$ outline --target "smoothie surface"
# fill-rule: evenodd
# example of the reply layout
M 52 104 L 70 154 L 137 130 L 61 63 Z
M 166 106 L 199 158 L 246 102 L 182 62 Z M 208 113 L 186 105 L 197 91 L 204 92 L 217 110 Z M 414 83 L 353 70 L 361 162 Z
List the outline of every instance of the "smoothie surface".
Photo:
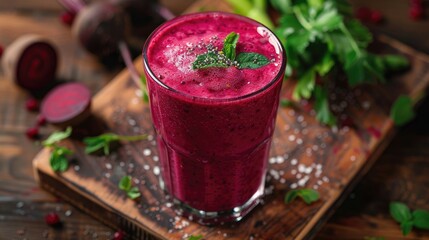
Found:
M 177 19 L 166 27 L 162 27 L 151 40 L 147 50 L 147 61 L 150 69 L 155 77 L 168 87 L 194 97 L 220 99 L 234 98 L 250 94 L 257 91 L 273 81 L 278 74 L 282 64 L 283 53 L 276 38 L 264 27 L 248 19 L 227 14 L 207 13 Z M 233 66 L 225 68 L 216 67 L 193 70 L 192 65 L 198 55 L 206 53 L 208 46 L 222 50 L 224 38 L 231 32 L 239 33 L 239 38 L 237 46 L 237 54 L 244 52 L 253 52 L 261 54 L 270 60 L 270 64 L 254 69 L 239 69 Z

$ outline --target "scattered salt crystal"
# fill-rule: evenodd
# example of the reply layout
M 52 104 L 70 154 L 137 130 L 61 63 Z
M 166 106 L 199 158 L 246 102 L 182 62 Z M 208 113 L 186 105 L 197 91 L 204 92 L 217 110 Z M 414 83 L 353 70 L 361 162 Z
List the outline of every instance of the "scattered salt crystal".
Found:
M 147 140 L 152 141 L 154 138 L 154 136 L 152 135 L 148 135 L 147 138 Z
M 282 156 L 278 156 L 276 159 L 276 161 L 278 164 L 282 164 L 284 162 L 284 158 Z
M 303 121 L 304 119 L 305 118 L 301 115 L 300 114 L 297 118 L 297 120 L 299 123 Z
M 24 205 L 24 203 L 20 201 L 20 203 L 19 201 L 16 205 L 17 208 L 22 208 Z
M 154 157 L 153 155 L 153 161 L 158 162 L 159 161 L 159 157 L 155 155 Z
M 298 162 L 298 160 L 296 159 L 292 159 L 291 161 L 291 165 L 296 165 Z
M 143 154 L 145 156 L 149 156 L 151 154 L 151 150 L 149 149 L 144 149 Z
M 303 140 L 300 138 L 298 138 L 296 142 L 298 143 L 296 144 L 300 144 L 299 145 L 303 143 Z
M 112 169 L 112 164 L 108 163 L 106 163 L 105 166 L 107 169 Z
M 288 141 L 295 141 L 296 138 L 295 135 L 289 135 L 288 139 L 290 140 Z
M 284 184 L 286 181 L 284 178 L 281 178 L 280 181 L 280 183 Z
M 313 168 L 311 167 L 307 167 L 305 170 L 306 175 L 307 174 L 310 174 L 313 170 Z
M 150 168 L 150 166 L 146 164 L 142 167 L 146 170 L 149 170 Z
M 110 173 L 106 173 L 104 175 L 106 178 L 110 178 L 111 174 Z
M 276 158 L 275 157 L 271 157 L 269 160 L 270 165 L 271 164 L 274 164 L 276 162 Z
M 135 91 L 135 95 L 138 97 L 142 97 L 143 95 L 143 91 L 142 93 L 141 89 L 136 89 Z
M 366 110 L 368 110 L 370 108 L 371 104 L 369 101 L 365 101 L 362 103 L 362 107 Z
M 125 164 L 124 162 L 120 162 L 119 164 L 122 168 L 123 166 L 124 168 Z
M 159 175 L 160 173 L 160 168 L 157 166 L 156 166 L 153 168 L 153 172 L 155 175 Z
M 314 185 L 313 188 L 315 190 L 316 190 L 320 187 L 318 185 Z
M 296 178 L 299 179 L 302 177 L 302 174 L 298 173 L 297 175 L 296 173 Z
M 321 170 L 323 166 L 322 165 L 322 164 L 317 164 L 316 167 L 316 169 L 320 170 L 320 168 Z
M 68 210 L 65 212 L 65 216 L 69 217 L 70 216 L 72 215 L 72 211 L 70 210 Z
M 292 183 L 290 186 L 291 189 L 293 189 L 297 188 L 298 184 L 297 186 L 297 183 Z
M 74 168 L 75 171 L 79 171 L 80 170 L 80 166 L 79 165 L 75 165 Z
M 306 169 L 305 165 L 303 164 L 299 164 L 298 167 L 298 171 L 301 173 L 305 171 Z
M 356 160 L 356 156 L 354 155 L 353 154 L 350 158 L 351 161 L 355 161 Z
M 325 182 L 329 182 L 329 178 L 325 176 L 321 178 L 323 179 L 322 180 Z
M 291 172 L 292 175 L 295 175 L 297 172 L 297 170 L 293 169 Z

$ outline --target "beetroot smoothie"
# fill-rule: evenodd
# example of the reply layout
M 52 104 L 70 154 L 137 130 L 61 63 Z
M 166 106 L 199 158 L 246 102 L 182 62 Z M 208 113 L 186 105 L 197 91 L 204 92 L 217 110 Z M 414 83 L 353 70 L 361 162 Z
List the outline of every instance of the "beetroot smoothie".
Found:
M 186 210 L 200 219 L 220 218 L 224 220 L 239 220 L 252 208 L 257 204 L 263 191 L 267 160 L 274 127 L 285 63 L 284 52 L 279 42 L 270 31 L 255 21 L 232 14 L 211 12 L 187 15 L 175 19 L 161 26 L 149 37 L 143 52 L 152 116 L 156 131 L 163 181 L 168 192 L 183 205 Z M 210 67 L 202 69 L 193 69 L 193 63 L 200 54 L 207 53 L 207 49 L 221 50 L 226 36 L 233 31 L 240 35 L 236 48 L 237 53 L 246 52 L 258 53 L 266 57 L 269 61 L 266 65 L 252 69 L 233 66 L 225 67 Z

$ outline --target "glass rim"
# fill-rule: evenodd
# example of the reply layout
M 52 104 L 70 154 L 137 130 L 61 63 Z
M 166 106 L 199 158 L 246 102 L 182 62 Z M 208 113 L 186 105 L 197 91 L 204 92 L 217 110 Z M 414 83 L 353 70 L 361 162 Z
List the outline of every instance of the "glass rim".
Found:
M 281 42 L 275 34 L 267 27 L 263 24 L 259 22 L 248 17 L 232 13 L 225 12 L 219 11 L 209 11 L 205 12 L 202 12 L 186 14 L 182 15 L 170 20 L 165 22 L 156 28 L 149 36 L 146 40 L 143 49 L 143 63 L 145 72 L 159 85 L 165 89 L 173 93 L 188 99 L 206 101 L 210 101 L 225 102 L 241 100 L 249 98 L 257 95 L 267 90 L 276 83 L 283 78 L 286 66 L 287 59 L 286 55 L 285 50 Z M 201 15 L 217 15 L 215 14 L 231 16 L 236 18 L 240 18 L 245 21 L 255 23 L 267 29 L 268 32 L 273 35 L 275 39 L 275 43 L 280 47 L 281 51 L 282 59 L 281 65 L 278 72 L 274 78 L 269 82 L 258 90 L 249 93 L 244 95 L 224 98 L 220 98 L 210 97 L 211 98 L 196 96 L 179 91 L 171 87 L 164 83 L 154 74 L 149 65 L 147 50 L 153 37 L 159 32 L 166 27 L 181 20 L 190 16 Z

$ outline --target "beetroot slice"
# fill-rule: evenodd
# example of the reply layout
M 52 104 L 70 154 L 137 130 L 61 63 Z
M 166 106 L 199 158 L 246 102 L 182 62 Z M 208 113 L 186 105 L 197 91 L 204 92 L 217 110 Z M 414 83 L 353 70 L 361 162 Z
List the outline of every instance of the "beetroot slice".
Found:
M 81 122 L 89 115 L 90 111 L 91 95 L 89 89 L 84 85 L 80 83 L 68 83 L 59 86 L 50 91 L 47 95 L 43 100 L 41 107 L 41 113 L 46 119 L 50 123 L 62 126 L 75 125 Z
M 33 90 L 43 89 L 45 87 L 49 84 L 54 81 L 57 67 L 57 54 L 54 48 L 49 43 L 45 42 L 36 42 L 29 46 L 23 51 L 16 68 L 16 78 L 17 84 L 26 89 Z

